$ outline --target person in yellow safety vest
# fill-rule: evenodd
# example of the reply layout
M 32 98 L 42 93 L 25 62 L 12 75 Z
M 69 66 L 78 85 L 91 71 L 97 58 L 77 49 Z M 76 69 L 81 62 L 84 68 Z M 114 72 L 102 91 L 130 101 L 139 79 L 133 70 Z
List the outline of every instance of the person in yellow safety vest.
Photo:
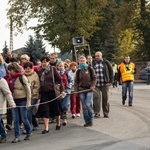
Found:
M 112 61 L 113 72 L 114 76 L 113 85 L 114 88 L 117 87 L 117 83 L 118 69 L 118 65 L 113 62 Z
M 133 96 L 133 89 L 134 79 L 134 75 L 136 72 L 135 64 L 131 62 L 130 63 L 130 58 L 129 56 L 125 56 L 124 59 L 123 64 L 122 62 L 119 66 L 118 75 L 118 79 L 122 81 L 122 104 L 125 105 L 125 102 L 127 98 L 127 91 L 128 89 L 129 98 L 128 105 L 131 106 L 132 106 Z

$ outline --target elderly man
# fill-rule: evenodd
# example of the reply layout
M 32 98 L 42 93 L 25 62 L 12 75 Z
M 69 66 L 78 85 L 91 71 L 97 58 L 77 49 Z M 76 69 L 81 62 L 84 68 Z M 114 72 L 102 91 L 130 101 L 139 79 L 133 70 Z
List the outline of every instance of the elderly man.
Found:
M 96 92 L 95 90 L 93 101 L 93 107 L 96 119 L 100 117 L 101 101 L 102 99 L 102 105 L 103 113 L 105 118 L 109 118 L 108 113 L 109 115 L 109 100 L 108 102 L 109 87 L 113 81 L 113 70 L 111 65 L 109 61 L 105 59 L 103 59 L 102 54 L 100 51 L 97 51 L 95 54 L 95 64 L 94 62 L 93 67 L 96 73 L 97 77 Z

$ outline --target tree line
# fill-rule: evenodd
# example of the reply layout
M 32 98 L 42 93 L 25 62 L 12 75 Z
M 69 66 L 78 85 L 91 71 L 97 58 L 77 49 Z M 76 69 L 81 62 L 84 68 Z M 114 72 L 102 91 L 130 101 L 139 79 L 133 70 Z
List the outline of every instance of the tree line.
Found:
M 130 55 L 133 61 L 141 61 L 150 59 L 150 4 L 148 0 L 53 0 L 49 1 L 45 0 L 9 0 L 10 7 L 7 15 L 12 17 L 13 23 L 13 27 L 16 32 L 22 32 L 26 28 L 29 21 L 34 18 L 38 19 L 38 24 L 29 28 L 34 30 L 36 34 L 39 34 L 53 46 L 59 48 L 62 54 L 68 52 L 73 52 L 74 50 L 72 43 L 72 38 L 75 37 L 84 36 L 85 42 L 86 43 L 90 44 L 91 52 L 93 55 L 97 50 L 101 50 L 104 56 L 111 61 L 121 61 L 125 55 Z

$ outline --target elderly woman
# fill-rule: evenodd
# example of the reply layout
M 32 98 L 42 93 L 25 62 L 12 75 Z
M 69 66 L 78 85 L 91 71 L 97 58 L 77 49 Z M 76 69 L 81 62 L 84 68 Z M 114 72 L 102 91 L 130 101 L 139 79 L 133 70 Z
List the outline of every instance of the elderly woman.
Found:
M 32 130 L 29 122 L 27 116 L 27 108 L 30 107 L 31 99 L 31 92 L 30 85 L 26 76 L 22 74 L 21 69 L 18 63 L 15 62 L 11 63 L 10 63 L 7 68 L 10 75 L 8 78 L 6 78 L 7 81 L 13 97 L 17 107 L 12 109 L 12 113 L 14 121 L 14 123 L 15 139 L 11 142 L 14 143 L 20 142 L 21 135 L 20 130 L 20 121 L 19 116 L 21 116 L 21 119 L 24 125 L 26 132 L 27 135 L 26 136 L 24 139 L 24 140 L 28 140 L 30 139 L 32 134 Z M 23 84 L 21 82 L 20 76 L 22 78 Z
M 74 89 L 75 87 L 75 92 L 80 92 L 79 94 L 82 106 L 83 114 L 85 122 L 84 127 L 88 127 L 93 125 L 93 120 L 94 114 L 92 106 L 93 96 L 93 91 L 95 91 L 95 85 L 96 87 L 97 78 L 94 69 L 92 67 L 88 67 L 88 65 L 86 63 L 86 58 L 84 56 L 80 56 L 79 59 L 79 66 L 78 64 L 79 69 L 77 70 L 75 80 L 75 84 Z
M 27 54 L 23 54 L 22 56 L 21 54 L 21 64 L 20 64 L 24 69 L 24 63 L 28 62 L 29 60 L 30 62 L 30 58 Z
M 49 122 L 50 114 L 56 116 L 56 130 L 60 130 L 60 114 L 61 114 L 58 101 L 57 101 L 54 90 L 53 80 L 52 69 L 53 69 L 54 76 L 55 82 L 57 81 L 60 85 L 60 90 L 64 95 L 64 88 L 63 83 L 59 74 L 57 70 L 54 66 L 50 66 L 50 59 L 47 57 L 42 57 L 41 60 L 42 67 L 39 71 L 38 73 L 40 80 L 40 95 L 41 99 L 40 103 L 44 103 L 41 105 L 39 105 L 39 107 L 38 111 L 36 115 L 39 118 L 43 118 L 44 122 L 45 128 L 42 132 L 42 134 L 45 134 L 49 132 Z M 56 100 L 53 100 L 54 99 Z
M 5 128 L 2 122 L 2 115 L 6 113 L 6 99 L 7 99 L 9 106 L 13 107 L 14 109 L 15 107 L 16 106 L 12 96 L 11 92 L 5 79 L 1 78 L 0 79 L 0 105 L 2 109 L 0 109 L 0 135 L 1 133 L 0 143 L 2 143 L 6 142 L 6 135 L 7 137 L 6 133 Z

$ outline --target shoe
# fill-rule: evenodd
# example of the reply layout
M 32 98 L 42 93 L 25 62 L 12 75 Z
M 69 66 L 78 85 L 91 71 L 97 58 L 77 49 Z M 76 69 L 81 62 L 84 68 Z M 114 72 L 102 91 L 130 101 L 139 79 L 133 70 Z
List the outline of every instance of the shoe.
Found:
M 129 104 L 129 106 L 132 106 L 132 104 Z
M 109 118 L 109 116 L 108 115 L 104 115 L 104 118 Z
M 23 129 L 24 126 L 22 122 L 20 125 L 20 129 Z
M 26 130 L 25 131 L 24 129 L 23 134 L 26 135 Z
M 27 136 L 23 139 L 26 140 L 30 140 L 32 135 L 33 134 L 30 134 L 26 135 Z
M 12 126 L 7 124 L 6 127 L 7 130 L 12 130 Z
M 61 126 L 56 125 L 56 130 L 60 130 Z
M 20 138 L 15 138 L 12 142 L 12 143 L 16 143 L 21 141 Z
M 125 100 L 122 100 L 122 104 L 125 105 Z
M 0 142 L 1 143 L 5 143 L 7 141 L 6 137 L 1 137 Z
M 99 113 L 95 113 L 94 117 L 96 118 L 100 118 L 100 114 Z
M 54 118 L 50 120 L 49 123 L 56 123 L 56 119 Z
M 80 114 L 78 113 L 75 115 L 78 117 L 80 117 Z
M 38 127 L 33 127 L 32 131 L 37 131 L 38 129 Z
M 43 134 L 49 133 L 49 130 L 43 130 L 42 133 Z
M 73 113 L 72 118 L 75 119 L 75 114 L 74 115 Z
M 93 123 L 91 122 L 84 124 L 84 127 L 89 127 L 93 125 Z
M 62 125 L 65 126 L 67 125 L 67 121 L 68 120 L 64 119 Z

